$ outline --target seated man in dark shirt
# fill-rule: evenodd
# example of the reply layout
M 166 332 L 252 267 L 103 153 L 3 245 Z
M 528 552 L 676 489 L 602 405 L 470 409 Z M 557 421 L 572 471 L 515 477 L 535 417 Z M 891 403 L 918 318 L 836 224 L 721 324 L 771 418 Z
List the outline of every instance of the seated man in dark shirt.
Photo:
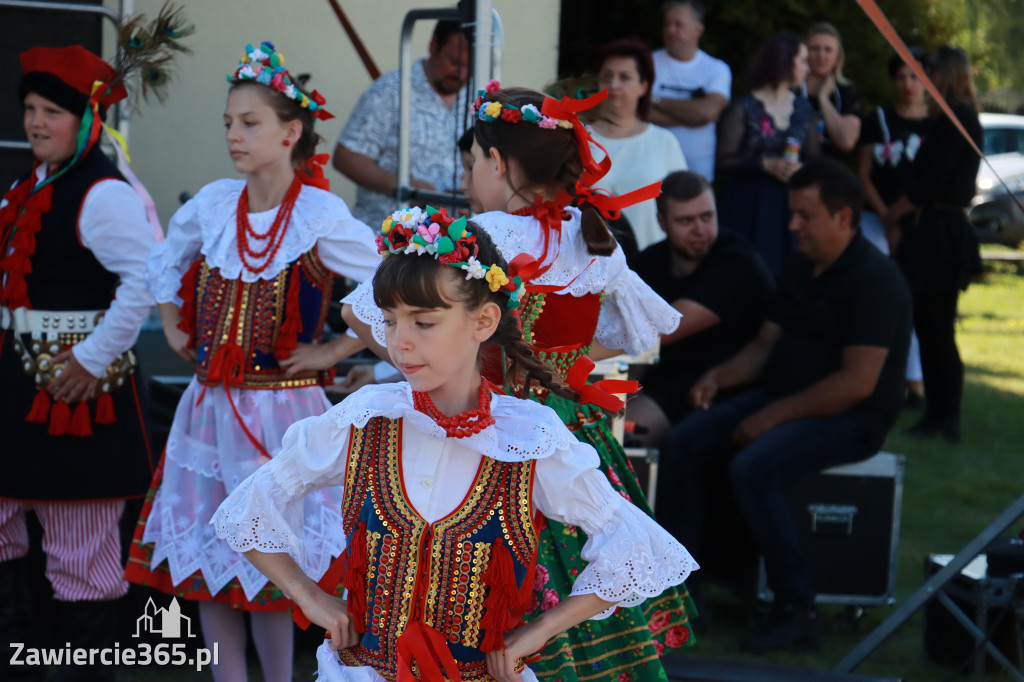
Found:
M 767 313 L 774 287 L 771 275 L 752 246 L 740 235 L 718 227 L 715 198 L 708 180 L 694 171 L 675 171 L 664 179 L 657 203 L 657 220 L 668 238 L 650 246 L 641 253 L 634 269 L 657 293 L 684 315 L 678 327 L 672 334 L 662 335 L 659 362 L 648 369 L 641 381 L 644 391 L 629 402 L 628 418 L 641 426 L 637 433 L 640 443 L 657 447 L 670 426 L 679 422 L 692 408 L 687 397 L 691 386 L 707 369 L 732 356 L 756 336 Z
M 771 312 L 755 340 L 731 358 L 702 375 L 690 392 L 696 410 L 665 437 L 659 474 L 676 482 L 672 495 L 682 510 L 676 527 L 668 527 L 700 561 L 701 532 L 707 502 L 704 482 L 717 466 L 726 466 L 737 504 L 765 562 L 768 584 L 775 594 L 775 606 L 766 628 L 743 639 L 740 648 L 754 653 L 819 644 L 812 580 L 804 563 L 794 523 L 779 491 L 828 467 L 869 458 L 878 450 L 899 412 L 904 393 L 903 378 L 911 327 L 911 300 L 907 286 L 895 264 L 867 242 L 858 229 L 863 193 L 856 176 L 838 162 L 823 158 L 805 164 L 790 180 L 791 232 L 795 235 L 798 252 L 791 257 L 780 276 Z M 744 385 L 756 386 L 728 399 L 713 401 L 722 389 Z

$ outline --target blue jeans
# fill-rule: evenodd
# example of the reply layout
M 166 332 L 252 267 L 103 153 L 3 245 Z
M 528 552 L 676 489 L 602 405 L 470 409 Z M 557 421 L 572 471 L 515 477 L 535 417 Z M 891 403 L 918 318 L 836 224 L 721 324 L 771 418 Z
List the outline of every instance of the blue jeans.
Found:
M 805 607 L 813 606 L 815 596 L 801 550 L 795 524 L 784 501 L 783 490 L 829 467 L 871 457 L 878 448 L 866 435 L 863 422 L 853 410 L 830 416 L 798 419 L 782 423 L 742 449 L 738 449 L 730 438 L 740 422 L 778 398 L 760 389 L 752 389 L 713 405 L 708 411 L 695 411 L 670 431 L 663 444 L 660 458 L 658 491 L 659 521 L 685 545 L 699 563 L 701 538 L 707 504 L 705 493 L 707 479 L 716 467 L 728 467 L 728 476 L 735 499 L 764 559 L 769 587 L 775 592 L 776 602 Z

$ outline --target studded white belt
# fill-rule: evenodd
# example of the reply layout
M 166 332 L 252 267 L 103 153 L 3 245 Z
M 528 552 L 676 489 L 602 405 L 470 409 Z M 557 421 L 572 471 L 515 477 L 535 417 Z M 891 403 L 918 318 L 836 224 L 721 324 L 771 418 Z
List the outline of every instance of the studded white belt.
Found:
M 32 338 L 46 340 L 61 334 L 87 334 L 92 332 L 104 317 L 106 310 L 75 311 L 57 311 L 37 310 L 21 307 L 13 310 L 0 306 L 0 327 L 13 330 L 17 334 L 29 334 Z

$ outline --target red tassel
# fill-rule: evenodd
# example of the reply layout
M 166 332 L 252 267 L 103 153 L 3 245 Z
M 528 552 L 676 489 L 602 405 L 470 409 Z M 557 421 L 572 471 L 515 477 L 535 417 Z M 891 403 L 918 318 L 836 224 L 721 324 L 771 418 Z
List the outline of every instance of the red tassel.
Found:
M 48 393 L 43 389 L 38 390 L 29 413 L 26 417 L 26 421 L 32 423 L 41 424 L 46 423 L 50 411 L 51 401 Z
M 239 382 L 241 378 L 245 355 L 244 351 L 235 342 L 229 342 L 220 346 L 210 362 L 206 377 L 210 383 L 217 384 L 223 382 L 230 386 Z
M 68 427 L 70 419 L 70 406 L 64 401 L 57 401 L 53 406 L 50 415 L 50 421 L 48 429 L 49 436 L 58 436 L 65 435 L 68 431 Z
M 513 628 L 514 622 L 509 610 L 518 603 L 518 591 L 511 554 L 501 538 L 496 538 L 492 552 L 489 565 L 483 576 L 483 582 L 489 586 L 488 594 L 484 602 L 484 612 L 479 624 L 485 631 L 479 648 L 484 652 L 505 649 L 503 634 Z
M 91 425 L 89 408 L 87 402 L 84 400 L 79 402 L 75 408 L 69 424 L 68 433 L 75 436 L 84 437 L 93 435 Z
M 367 632 L 366 615 L 366 573 L 367 567 L 366 544 L 366 523 L 361 521 L 349 541 L 347 566 L 343 582 L 348 591 L 348 613 L 352 618 L 354 630 L 359 633 Z
M 284 319 L 281 325 L 275 345 L 274 355 L 278 360 L 290 357 L 290 352 L 297 346 L 297 336 L 302 330 L 302 323 L 299 296 L 300 292 L 301 268 L 297 261 L 292 267 L 288 279 L 288 288 L 286 296 Z
M 113 402 L 111 395 L 107 393 L 101 393 L 96 400 L 96 410 L 95 423 L 107 425 L 116 423 L 116 417 L 114 409 Z
M 178 325 L 179 329 L 189 334 L 188 347 L 193 348 L 195 344 L 195 325 L 196 311 L 195 300 L 199 271 L 204 261 L 202 257 L 193 262 L 182 278 L 178 294 L 183 301 L 179 311 L 181 319 Z

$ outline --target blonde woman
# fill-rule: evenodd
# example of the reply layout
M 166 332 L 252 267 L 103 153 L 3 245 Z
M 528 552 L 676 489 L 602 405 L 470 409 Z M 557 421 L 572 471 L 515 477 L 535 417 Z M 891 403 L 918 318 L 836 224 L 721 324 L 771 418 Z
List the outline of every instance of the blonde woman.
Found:
M 819 117 L 818 126 L 822 150 L 826 155 L 841 159 L 855 148 L 860 134 L 862 107 L 859 93 L 850 81 L 844 75 L 842 70 L 845 56 L 839 32 L 832 24 L 824 22 L 812 25 L 806 35 L 809 71 L 806 81 L 806 93 Z

